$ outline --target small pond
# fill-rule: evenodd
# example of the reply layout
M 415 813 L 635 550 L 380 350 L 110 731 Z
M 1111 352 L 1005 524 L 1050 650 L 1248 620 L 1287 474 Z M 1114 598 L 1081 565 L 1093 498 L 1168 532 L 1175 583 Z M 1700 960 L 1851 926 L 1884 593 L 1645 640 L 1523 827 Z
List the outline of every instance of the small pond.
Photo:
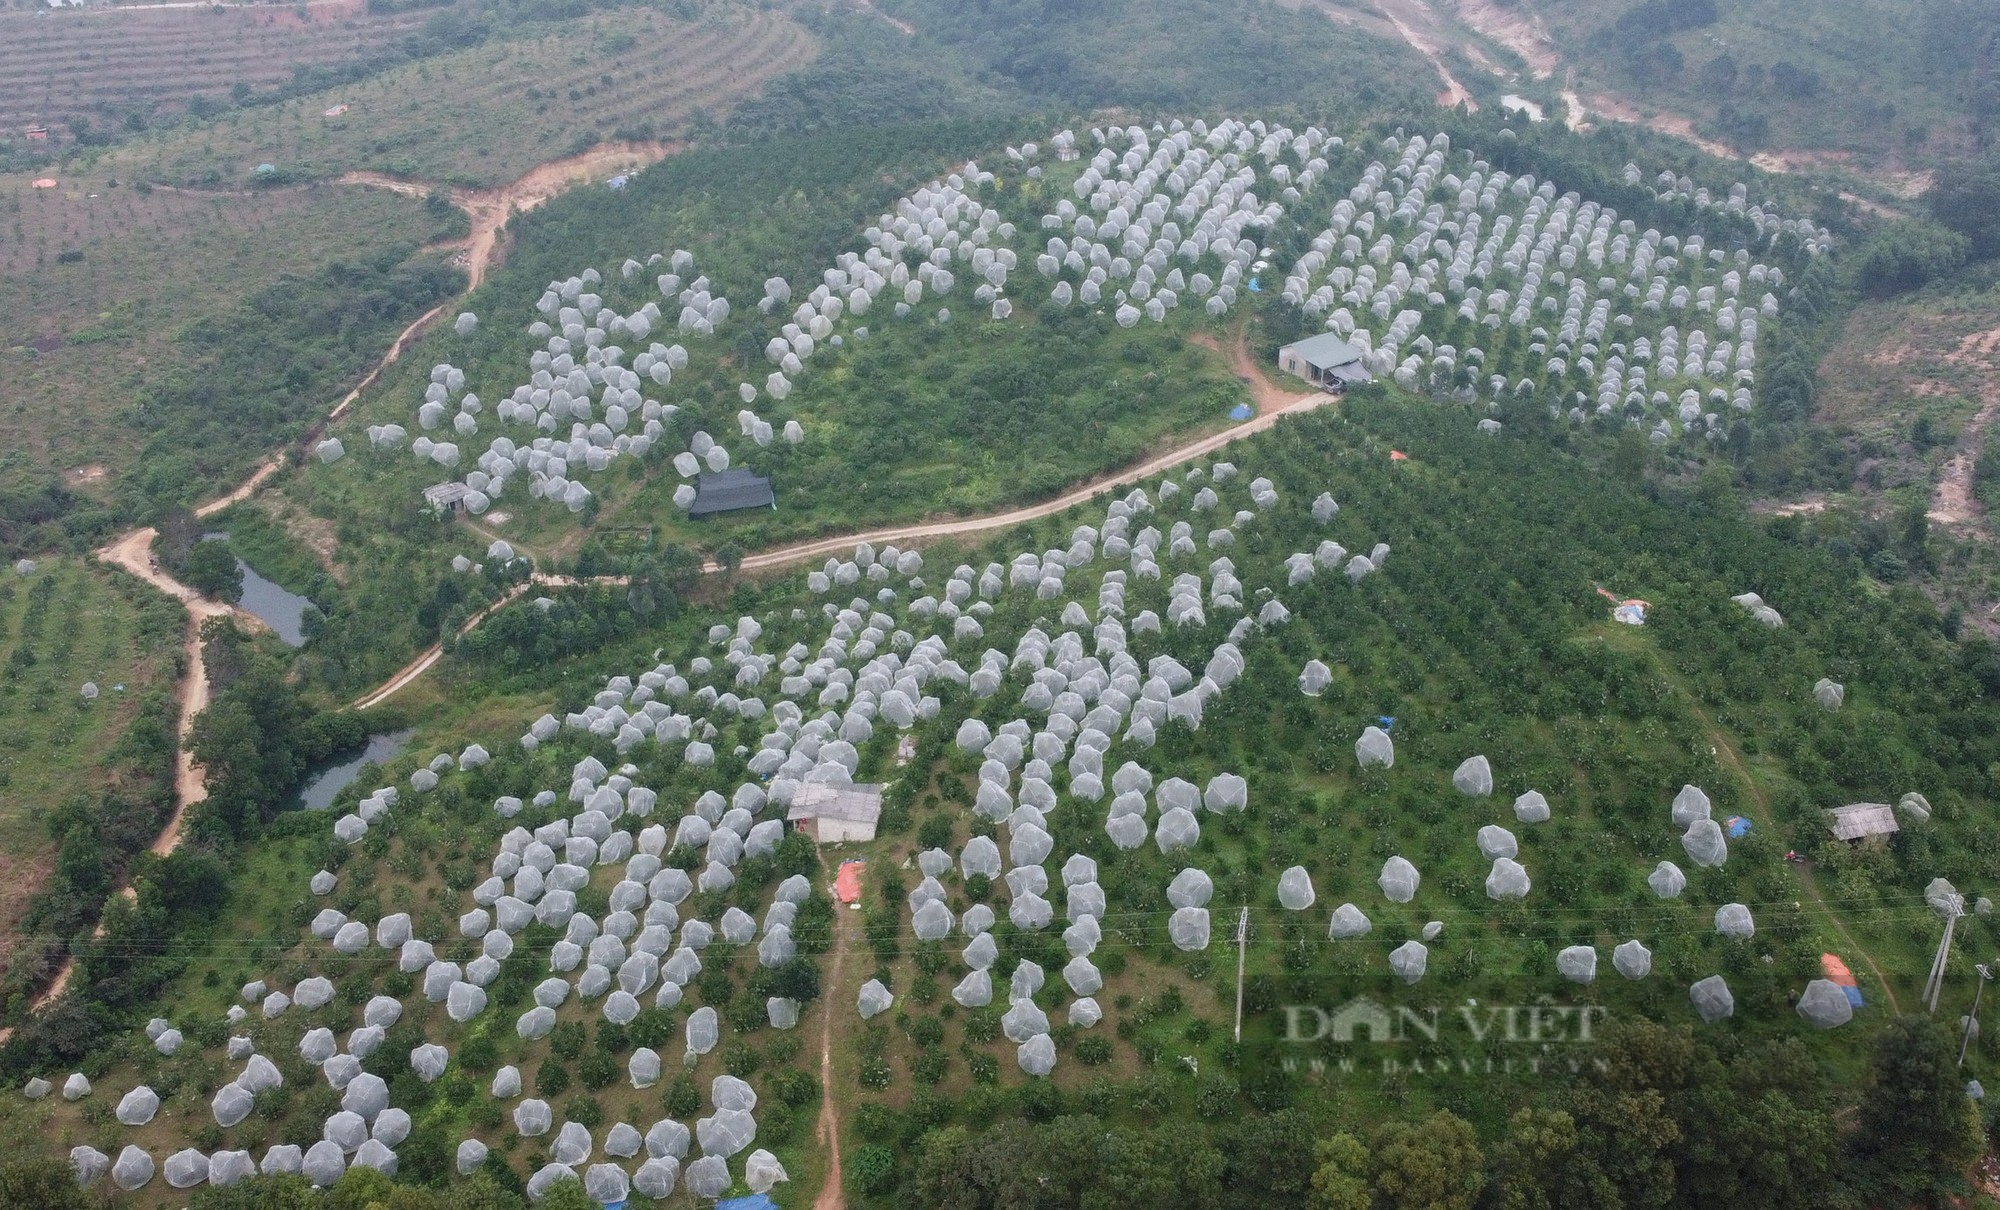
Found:
M 385 763 L 402 750 L 414 733 L 410 728 L 373 735 L 362 750 L 331 758 L 308 770 L 290 805 L 294 809 L 320 810 L 329 807 L 340 792 L 355 781 L 364 765 Z
M 259 574 L 239 557 L 236 562 L 243 576 L 242 593 L 237 605 L 265 622 L 280 639 L 289 646 L 298 647 L 304 645 L 303 620 L 306 611 L 315 607 L 309 599 L 291 592 Z M 202 535 L 202 540 L 227 540 L 228 534 L 217 532 Z

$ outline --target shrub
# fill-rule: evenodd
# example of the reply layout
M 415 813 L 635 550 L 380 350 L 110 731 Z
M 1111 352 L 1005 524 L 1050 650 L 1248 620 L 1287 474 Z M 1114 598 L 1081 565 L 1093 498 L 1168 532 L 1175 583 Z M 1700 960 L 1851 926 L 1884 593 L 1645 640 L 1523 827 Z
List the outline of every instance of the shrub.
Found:
M 549 1048 L 552 1054 L 564 1060 L 572 1060 L 582 1053 L 587 1040 L 584 1026 L 578 1022 L 571 1021 L 558 1023 L 549 1034 Z
M 604 1119 L 604 1111 L 596 1099 L 586 1094 L 580 1094 L 571 1098 L 565 1105 L 563 1111 L 567 1120 L 574 1121 L 590 1129 L 594 1130 L 602 1124 Z
M 876 1144 L 869 1144 L 856 1149 L 849 1158 L 847 1173 L 853 1187 L 865 1194 L 886 1194 L 896 1185 L 896 1154 L 887 1147 Z
M 1081 1039 L 1075 1044 L 1074 1053 L 1079 1062 L 1092 1066 L 1099 1066 L 1108 1063 L 1113 1056 L 1113 1046 L 1107 1038 L 1093 1035 Z
M 965 1024 L 965 1035 L 969 1041 L 982 1044 L 990 1043 L 999 1037 L 1001 1030 L 1000 1014 L 989 1010 L 969 1014 Z
M 878 1103 L 868 1102 L 859 1106 L 855 1115 L 856 1127 L 861 1137 L 877 1143 L 895 1142 L 902 1134 L 903 1116 L 891 1107 Z
M 593 1050 L 581 1058 L 577 1067 L 578 1077 L 584 1086 L 593 1090 L 607 1087 L 619 1077 L 619 1067 L 615 1057 L 601 1050 Z
M 537 1072 L 534 1085 L 538 1094 L 544 1098 L 559 1094 L 568 1089 L 570 1082 L 570 1073 L 564 1065 L 553 1059 L 545 1060 Z
M 780 1100 L 795 1107 L 802 1107 L 815 1101 L 822 1095 L 819 1081 L 810 1073 L 800 1069 L 787 1067 L 774 1072 L 770 1080 L 771 1086 Z
M 893 1077 L 893 1072 L 890 1066 L 885 1060 L 878 1057 L 863 1058 L 859 1072 L 859 1082 L 862 1087 L 877 1090 L 889 1087 Z
M 929 1085 L 935 1085 L 943 1081 L 949 1070 L 949 1057 L 940 1047 L 932 1046 L 922 1050 L 913 1065 L 913 1075 L 919 1082 Z
M 668 1117 L 683 1118 L 694 1115 L 702 1106 L 701 1096 L 694 1083 L 690 1078 L 683 1076 L 670 1085 L 663 1096 L 663 1106 Z

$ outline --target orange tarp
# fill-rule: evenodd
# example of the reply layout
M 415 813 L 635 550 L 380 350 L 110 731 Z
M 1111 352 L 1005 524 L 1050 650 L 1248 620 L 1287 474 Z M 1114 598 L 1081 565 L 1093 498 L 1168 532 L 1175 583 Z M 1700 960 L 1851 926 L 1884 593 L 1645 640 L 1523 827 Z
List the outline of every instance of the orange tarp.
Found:
M 1855 978 L 1843 960 L 1833 953 L 1823 953 L 1821 961 L 1824 975 L 1827 979 L 1836 984 L 1845 987 L 1857 986 Z
M 857 859 L 843 862 L 838 871 L 835 883 L 835 896 L 841 903 L 857 903 L 861 896 L 860 876 L 866 861 Z

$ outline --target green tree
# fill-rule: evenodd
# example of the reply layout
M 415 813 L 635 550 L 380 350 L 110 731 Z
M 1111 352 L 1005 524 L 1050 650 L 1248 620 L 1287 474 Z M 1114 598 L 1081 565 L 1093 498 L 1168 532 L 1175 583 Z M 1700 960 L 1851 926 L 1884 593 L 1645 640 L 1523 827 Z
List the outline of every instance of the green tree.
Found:
M 1311 1193 L 1308 1203 L 1311 1210 L 1370 1210 L 1373 1202 L 1368 1175 L 1371 1165 L 1371 1158 L 1364 1144 L 1351 1134 L 1341 1133 L 1319 1142 L 1315 1148 L 1314 1157 L 1318 1165 L 1311 1178 Z
M 1912 290 L 1958 269 L 1965 263 L 1972 245 L 1967 235 L 1937 224 L 1918 220 L 1903 220 L 1886 224 L 1865 244 L 1856 263 L 1857 282 L 1865 292 L 1878 298 Z
M 1504 1210 L 1559 1210 L 1563 1207 L 1583 1205 L 1606 1207 L 1618 1205 L 1618 1193 L 1583 1152 L 1577 1127 L 1568 1112 L 1522 1108 L 1511 1116 L 1508 1134 L 1494 1147 L 1490 1173 L 1495 1203 Z
M 53 1159 L 16 1159 L 0 1165 L 0 1207 L 34 1207 L 40 1210 L 87 1210 L 93 1201 L 78 1185 L 68 1165 Z
M 243 577 L 240 565 L 226 542 L 220 540 L 196 541 L 179 569 L 180 574 L 194 590 L 212 599 L 234 602 L 241 598 Z
M 1486 1183 L 1482 1157 L 1472 1126 L 1448 1111 L 1439 1111 L 1419 1124 L 1394 1123 L 1379 1136 L 1373 1153 L 1375 1188 L 1388 1205 L 1398 1210 L 1470 1210 Z
M 1968 238 L 1972 255 L 1983 258 L 2000 255 L 2000 156 L 1953 162 L 1939 169 L 1935 182 L 1924 198 L 1935 221 Z
M 1927 1016 L 1901 1016 L 1877 1035 L 1858 1112 L 1859 1128 L 1854 1137 L 1854 1154 L 1860 1174 L 1879 1194 L 1901 1200 L 1948 1190 L 1962 1183 L 1961 1176 L 1982 1150 L 1983 1138 L 1973 1103 L 1967 1096 L 1962 1073 L 1956 1068 L 1953 1042 L 1939 1022 Z

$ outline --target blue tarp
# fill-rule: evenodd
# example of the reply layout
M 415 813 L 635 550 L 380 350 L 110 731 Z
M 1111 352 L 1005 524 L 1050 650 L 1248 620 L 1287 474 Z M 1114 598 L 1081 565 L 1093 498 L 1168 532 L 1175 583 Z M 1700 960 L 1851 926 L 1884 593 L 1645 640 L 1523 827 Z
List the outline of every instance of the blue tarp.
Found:
M 1239 403 L 1227 413 L 1229 419 L 1239 421 L 1249 420 L 1255 414 L 1253 409 L 1249 404 Z
M 765 1194 L 756 1194 L 722 1201 L 717 1204 L 716 1210 L 779 1210 L 778 1205 Z
M 1740 838 L 1752 830 L 1752 822 L 1740 816 L 1731 816 L 1725 822 L 1726 831 L 1729 838 Z
M 1865 1007 L 1861 992 L 1856 986 L 1849 985 L 1842 987 L 1851 1006 L 1858 1008 Z

